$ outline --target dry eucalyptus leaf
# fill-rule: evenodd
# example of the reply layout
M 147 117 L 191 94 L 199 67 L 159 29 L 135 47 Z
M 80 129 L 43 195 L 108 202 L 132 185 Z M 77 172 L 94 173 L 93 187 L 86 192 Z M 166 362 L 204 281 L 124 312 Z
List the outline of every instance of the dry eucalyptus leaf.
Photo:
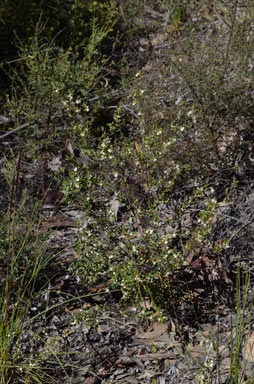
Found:
M 249 362 L 254 362 L 254 333 L 252 333 L 248 338 L 244 346 L 243 355 L 244 355 L 244 359 L 248 361 Z
M 161 323 L 156 322 L 156 323 L 153 324 L 152 327 L 153 330 L 145 332 L 141 331 L 140 332 L 137 328 L 136 335 L 137 337 L 143 339 L 157 339 L 162 335 L 165 333 L 167 333 L 167 326 Z
M 115 364 L 116 366 L 121 368 L 130 366 L 135 365 L 136 365 L 136 362 L 134 358 L 133 360 L 133 358 L 129 356 L 121 355 L 118 360 L 116 360 Z
M 199 345 L 201 344 L 193 346 L 192 345 L 188 345 L 186 351 L 186 352 L 193 360 L 198 362 L 202 364 L 204 363 L 209 353 L 208 349 L 203 345 Z
M 68 141 L 66 144 L 66 149 L 71 153 L 69 154 L 74 155 L 74 151 L 72 146 L 70 142 Z
M 143 355 L 139 356 L 140 360 L 145 361 L 159 360 L 164 359 L 173 359 L 175 356 L 173 352 L 158 352 L 156 353 L 150 353 Z

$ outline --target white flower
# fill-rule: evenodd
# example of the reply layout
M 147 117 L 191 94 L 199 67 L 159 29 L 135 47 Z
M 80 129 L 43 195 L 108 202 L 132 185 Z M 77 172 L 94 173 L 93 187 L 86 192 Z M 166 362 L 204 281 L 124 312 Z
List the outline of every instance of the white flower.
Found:
M 75 102 L 76 104 L 80 104 L 81 102 L 80 98 L 79 100 L 78 98 Z

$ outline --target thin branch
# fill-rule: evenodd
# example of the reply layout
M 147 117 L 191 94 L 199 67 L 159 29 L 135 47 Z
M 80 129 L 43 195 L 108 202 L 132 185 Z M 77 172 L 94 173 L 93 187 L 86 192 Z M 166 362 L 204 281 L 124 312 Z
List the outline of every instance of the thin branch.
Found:
M 231 46 L 234 29 L 236 17 L 238 4 L 238 0 L 236 0 L 233 8 L 232 15 L 232 19 L 230 33 L 225 56 L 224 63 L 223 78 L 224 80 L 227 71 L 227 67 L 229 55 L 230 49 Z
M 0 136 L 0 139 L 2 139 L 8 136 L 21 129 L 25 128 L 31 124 L 29 123 L 25 123 L 21 125 L 6 133 Z

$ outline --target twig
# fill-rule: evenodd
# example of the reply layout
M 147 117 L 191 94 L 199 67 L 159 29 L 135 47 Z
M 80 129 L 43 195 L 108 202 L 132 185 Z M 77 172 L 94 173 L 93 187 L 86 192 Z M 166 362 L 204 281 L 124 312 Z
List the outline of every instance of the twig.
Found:
M 224 61 L 223 79 L 224 79 L 227 71 L 227 67 L 229 55 L 230 49 L 231 46 L 234 29 L 236 17 L 237 10 L 238 4 L 238 0 L 236 0 L 233 7 L 232 16 L 230 33 L 228 42 L 225 56 Z
M 2 139 L 21 129 L 25 128 L 31 124 L 29 123 L 25 123 L 17 127 L 11 131 L 8 132 L 0 136 L 0 139 Z
M 4 61 L 0 62 L 0 66 L 7 65 L 17 62 L 26 60 L 28 57 L 28 55 L 20 58 L 14 59 L 10 61 Z M 48 50 L 48 47 L 38 52 L 39 53 L 40 53 L 44 52 Z M 58 49 L 56 48 L 50 48 L 56 50 Z M 62 32 L 61 30 L 60 32 Z

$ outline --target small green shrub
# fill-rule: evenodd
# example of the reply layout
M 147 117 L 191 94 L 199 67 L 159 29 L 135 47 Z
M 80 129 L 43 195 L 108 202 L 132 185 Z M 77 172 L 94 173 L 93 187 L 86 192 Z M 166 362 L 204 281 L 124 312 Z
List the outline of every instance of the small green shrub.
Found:
M 118 289 L 121 294 L 123 302 L 140 303 L 142 298 L 151 300 L 165 310 L 182 298 L 183 294 L 188 288 L 185 283 L 171 285 L 172 273 L 187 263 L 186 259 L 190 252 L 197 251 L 202 247 L 207 247 L 215 252 L 223 250 L 223 246 L 214 245 L 212 239 L 212 219 L 217 206 L 216 200 L 210 197 L 214 192 L 207 187 L 194 190 L 193 194 L 178 210 L 177 216 L 169 218 L 163 226 L 157 212 L 161 202 L 155 202 L 149 206 L 149 210 L 138 208 L 134 217 L 129 213 L 125 220 L 121 225 L 113 219 L 109 208 L 101 205 L 89 211 L 90 219 L 84 231 L 80 231 L 80 238 L 76 245 L 76 249 L 80 259 L 72 268 L 78 276 L 85 283 L 90 285 L 100 281 L 108 282 L 112 289 Z M 184 221 L 183 216 L 197 205 L 203 205 L 197 211 L 199 212 L 191 230 L 176 224 Z M 149 213 L 150 223 L 145 230 L 140 224 Z M 123 197 L 121 201 L 120 206 L 129 207 Z M 207 200 L 205 204 L 201 204 L 205 196 Z
M 124 301 L 138 302 L 143 297 L 159 297 L 158 288 L 162 297 L 169 288 L 169 273 L 182 263 L 182 256 L 172 247 L 171 243 L 176 234 L 158 234 L 156 230 L 156 223 L 141 236 L 139 234 L 132 231 L 128 223 L 120 228 L 116 223 L 112 223 L 108 215 L 108 219 L 103 221 L 100 226 L 98 224 L 89 226 L 89 230 L 86 229 L 84 233 L 81 232 L 79 241 L 76 248 L 81 259 L 74 268 L 78 276 L 87 283 L 91 283 L 102 280 L 109 280 L 112 286 L 120 290 Z
M 20 43 L 20 58 L 19 67 L 13 68 L 14 73 L 10 75 L 14 82 L 12 93 L 8 98 L 7 106 L 11 117 L 17 125 L 24 121 L 30 121 L 30 128 L 17 134 L 28 139 L 28 146 L 41 154 L 42 145 L 45 149 L 53 147 L 57 149 L 57 143 L 65 143 L 66 139 L 71 139 L 73 145 L 77 141 L 79 146 L 84 145 L 88 148 L 93 139 L 93 123 L 96 119 L 97 114 L 105 102 L 104 94 L 106 85 L 103 73 L 104 68 L 103 57 L 95 52 L 98 47 L 112 29 L 114 24 L 113 11 L 108 17 L 101 28 L 97 19 L 93 18 L 91 36 L 87 44 L 74 50 L 70 47 L 66 51 L 53 45 L 49 45 L 41 36 L 42 24 L 37 24 L 35 35 L 28 48 Z M 78 49 L 82 49 L 84 58 L 80 59 Z

